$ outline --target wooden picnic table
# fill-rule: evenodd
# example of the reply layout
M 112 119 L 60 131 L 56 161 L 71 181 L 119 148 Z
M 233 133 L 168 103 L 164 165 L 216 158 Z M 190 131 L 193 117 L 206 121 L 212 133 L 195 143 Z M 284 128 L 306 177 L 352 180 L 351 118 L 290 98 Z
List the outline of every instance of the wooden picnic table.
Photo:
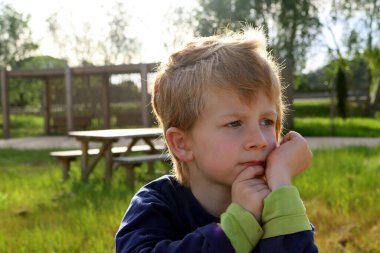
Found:
M 131 151 L 133 146 L 137 145 L 138 141 L 143 140 L 150 148 L 153 153 L 156 149 L 153 140 L 160 138 L 162 135 L 162 129 L 158 128 L 138 128 L 132 129 L 110 129 L 102 130 L 80 131 L 70 131 L 68 135 L 77 139 L 81 144 L 82 155 L 81 156 L 81 180 L 85 182 L 88 181 L 88 178 L 101 158 L 105 158 L 105 171 L 104 178 L 107 182 L 111 180 L 113 168 L 113 157 L 112 148 L 114 143 L 118 142 L 121 138 L 130 139 L 130 141 L 127 149 L 127 153 Z M 90 142 L 100 143 L 101 145 L 99 153 L 90 161 L 90 157 L 88 153 L 90 146 Z

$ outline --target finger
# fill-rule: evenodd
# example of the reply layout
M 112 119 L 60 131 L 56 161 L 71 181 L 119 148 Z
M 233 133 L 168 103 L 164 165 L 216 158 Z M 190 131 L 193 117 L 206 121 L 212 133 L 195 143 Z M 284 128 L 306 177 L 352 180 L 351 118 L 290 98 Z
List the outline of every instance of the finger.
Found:
M 256 192 L 263 192 L 270 191 L 269 187 L 266 182 L 265 182 L 262 180 L 250 179 L 252 180 L 248 180 L 245 182 L 245 186 L 249 188 L 254 190 Z
M 251 187 L 257 192 L 264 192 L 268 190 L 269 192 L 269 188 L 267 184 L 266 184 L 260 183 L 262 184 L 256 184 Z
M 261 177 L 256 177 L 249 180 L 246 180 L 250 182 L 250 184 L 255 185 L 266 185 L 266 181 L 262 178 L 264 177 L 259 176 Z
M 235 181 L 236 182 L 241 182 L 247 180 L 248 180 L 264 175 L 264 168 L 261 166 L 250 166 L 243 170 L 237 177 Z
M 281 142 L 281 144 L 285 143 L 292 140 L 293 139 L 300 137 L 302 136 L 298 133 L 294 131 L 291 131 L 287 133 L 283 138 Z

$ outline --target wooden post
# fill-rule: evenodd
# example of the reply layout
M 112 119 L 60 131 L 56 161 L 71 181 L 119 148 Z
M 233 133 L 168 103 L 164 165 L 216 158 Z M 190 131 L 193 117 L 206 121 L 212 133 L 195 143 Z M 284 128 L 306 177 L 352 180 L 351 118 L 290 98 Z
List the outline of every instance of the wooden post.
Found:
M 73 130 L 73 107 L 72 88 L 72 75 L 71 70 L 68 65 L 65 68 L 65 80 L 66 100 L 66 107 L 67 127 L 67 131 L 69 131 Z
M 110 128 L 110 80 L 109 75 L 104 75 L 103 77 L 102 88 L 102 92 L 101 97 L 102 95 L 101 102 L 103 118 L 103 127 L 107 129 Z
M 42 104 L 42 112 L 44 120 L 44 134 L 47 135 L 50 133 L 50 95 L 49 78 L 47 77 L 43 79 L 43 85 Z
M 141 111 L 143 126 L 145 127 L 149 127 L 149 114 L 148 107 L 149 109 L 148 102 L 148 96 L 147 83 L 148 75 L 147 68 L 147 64 L 141 64 L 140 74 L 141 76 Z
M 6 139 L 10 138 L 10 117 L 9 98 L 9 93 L 7 76 L 6 71 L 7 70 L 3 69 L 1 71 L 1 100 L 2 104 L 3 124 L 3 138 Z

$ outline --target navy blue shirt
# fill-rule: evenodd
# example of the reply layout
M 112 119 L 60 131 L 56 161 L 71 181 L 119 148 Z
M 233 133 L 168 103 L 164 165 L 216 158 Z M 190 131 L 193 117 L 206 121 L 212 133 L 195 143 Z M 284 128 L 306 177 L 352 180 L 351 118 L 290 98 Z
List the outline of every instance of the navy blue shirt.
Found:
M 235 252 L 229 240 L 218 224 L 220 221 L 219 217 L 212 216 L 202 207 L 193 195 L 190 189 L 181 185 L 171 176 L 163 176 L 140 189 L 132 199 L 129 207 L 122 221 L 119 229 L 116 235 L 116 252 L 120 253 L 135 252 L 160 252 L 164 253 L 177 252 L 185 253 L 208 252 Z M 313 231 L 305 231 L 297 233 L 261 240 L 252 252 L 257 253 L 272 252 L 290 252 L 294 253 L 309 252 L 319 252 L 314 244 Z

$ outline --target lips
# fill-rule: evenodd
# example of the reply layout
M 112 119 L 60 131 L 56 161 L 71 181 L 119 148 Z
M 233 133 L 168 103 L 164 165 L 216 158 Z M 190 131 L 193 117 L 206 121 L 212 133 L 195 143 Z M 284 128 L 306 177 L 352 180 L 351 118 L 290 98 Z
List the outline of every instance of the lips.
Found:
M 262 161 L 250 161 L 252 162 L 248 162 L 241 164 L 246 168 L 256 166 L 260 166 L 264 168 L 266 167 L 266 162 Z

